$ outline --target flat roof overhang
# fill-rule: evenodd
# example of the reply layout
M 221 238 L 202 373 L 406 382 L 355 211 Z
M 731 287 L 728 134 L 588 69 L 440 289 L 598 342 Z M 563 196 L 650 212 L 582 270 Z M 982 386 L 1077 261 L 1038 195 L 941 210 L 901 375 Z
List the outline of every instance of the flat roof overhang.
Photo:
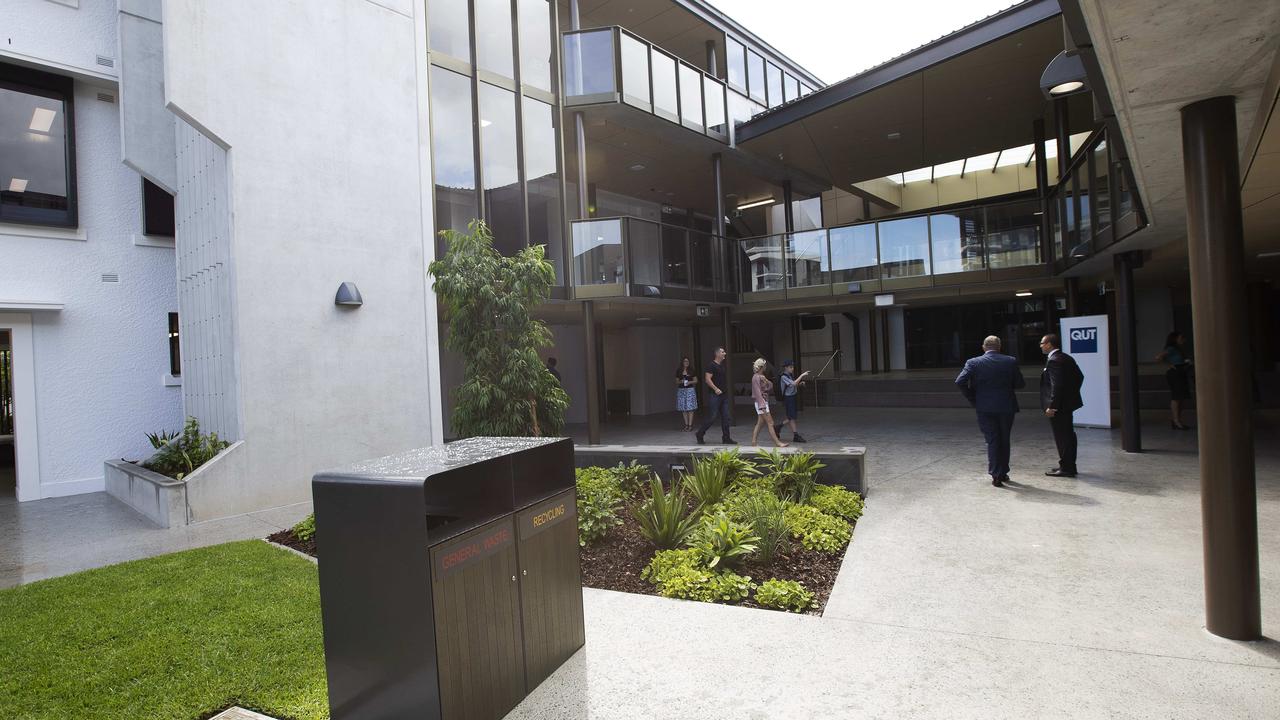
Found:
M 1032 143 L 1034 139 L 1033 122 L 1044 117 L 1048 138 L 1054 135 L 1052 106 L 1042 95 L 1038 82 L 1045 67 L 1065 47 L 1057 0 L 1028 0 L 876 67 L 755 118 L 736 129 L 739 148 L 788 164 L 848 191 L 853 183 Z M 1092 126 L 1093 110 L 1087 93 L 1070 98 L 1073 130 Z

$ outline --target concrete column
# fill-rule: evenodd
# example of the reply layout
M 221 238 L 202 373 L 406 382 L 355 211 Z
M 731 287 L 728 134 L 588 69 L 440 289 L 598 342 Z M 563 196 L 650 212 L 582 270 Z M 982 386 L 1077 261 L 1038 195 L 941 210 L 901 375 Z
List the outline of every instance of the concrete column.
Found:
M 785 232 L 790 233 L 794 232 L 793 201 L 793 195 L 791 183 L 789 181 L 783 184 L 784 221 L 785 225 Z
M 1195 346 L 1197 418 L 1201 483 L 1207 629 L 1218 636 L 1239 640 L 1261 639 L 1260 591 L 1255 476 L 1249 358 L 1241 344 L 1247 339 L 1243 235 L 1235 99 L 1228 96 L 1199 101 L 1181 108 L 1184 170 L 1187 204 L 1188 244 Z
M 730 425 L 734 425 L 735 398 L 733 390 L 733 366 L 731 359 L 733 352 L 731 317 L 731 308 L 727 306 L 721 308 L 721 318 L 723 345 L 726 351 L 725 374 L 725 392 L 729 398 L 726 408 L 730 418 Z
M 1117 323 L 1116 332 L 1119 366 L 1119 385 L 1122 421 L 1122 447 L 1126 452 L 1135 453 L 1142 451 L 1138 384 L 1136 318 L 1133 279 L 1133 270 L 1141 265 L 1140 253 L 1126 252 L 1113 255 L 1115 282 L 1115 294 Z
M 579 0 L 569 0 L 569 14 L 570 30 L 577 30 L 581 29 L 580 24 L 580 15 Z
M 707 71 L 711 76 L 719 77 L 716 47 L 715 40 L 709 40 L 705 43 L 707 55 Z
M 601 415 L 599 389 L 599 365 L 597 328 L 595 320 L 594 303 L 590 299 L 582 302 L 583 312 L 584 341 L 586 354 L 586 384 L 588 427 L 588 444 L 595 445 L 600 444 L 600 435 Z

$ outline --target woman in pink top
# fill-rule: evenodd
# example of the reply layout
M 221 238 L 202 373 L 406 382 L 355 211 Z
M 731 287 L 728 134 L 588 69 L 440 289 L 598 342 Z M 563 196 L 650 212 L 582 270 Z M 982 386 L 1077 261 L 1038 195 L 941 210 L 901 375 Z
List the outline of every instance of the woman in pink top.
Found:
M 779 438 L 774 428 L 769 408 L 768 397 L 774 385 L 763 373 L 767 362 L 762 358 L 758 358 L 753 364 L 752 391 L 753 404 L 757 413 L 757 422 L 752 433 L 752 446 L 758 446 L 757 437 L 762 426 L 767 427 L 770 435 L 777 447 L 787 447 L 787 443 L 783 443 Z

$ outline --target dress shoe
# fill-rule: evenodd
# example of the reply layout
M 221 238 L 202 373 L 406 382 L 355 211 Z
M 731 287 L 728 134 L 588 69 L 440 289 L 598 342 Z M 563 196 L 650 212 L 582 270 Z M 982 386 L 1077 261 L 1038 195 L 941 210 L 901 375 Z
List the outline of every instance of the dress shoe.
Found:
M 721 442 L 722 444 L 731 445 L 737 445 L 738 443 L 729 436 L 724 436 Z
M 1003 478 L 996 476 L 998 477 L 993 477 L 992 481 L 992 485 L 996 487 L 1004 487 Z
M 1059 468 L 1055 468 L 1045 472 L 1045 476 L 1056 477 L 1065 477 L 1072 478 L 1076 477 L 1076 472 L 1063 470 Z
M 792 442 L 797 443 L 807 443 L 807 440 L 797 433 L 793 434 L 793 438 Z
M 695 434 L 696 440 L 698 445 L 704 445 L 705 443 L 704 435 L 700 432 Z

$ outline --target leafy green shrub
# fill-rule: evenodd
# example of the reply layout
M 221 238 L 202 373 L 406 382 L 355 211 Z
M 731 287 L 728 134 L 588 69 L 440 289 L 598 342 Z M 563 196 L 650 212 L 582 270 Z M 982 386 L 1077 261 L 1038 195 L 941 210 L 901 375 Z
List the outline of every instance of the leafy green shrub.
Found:
M 777 554 L 786 550 L 789 544 L 789 536 L 790 532 L 785 513 L 788 504 L 769 492 L 756 490 L 740 494 L 741 499 L 733 510 L 735 518 L 750 528 L 752 533 L 759 538 L 757 542 L 757 553 L 760 560 L 766 563 L 772 562 Z
M 830 553 L 838 553 L 848 544 L 852 533 L 852 526 L 843 519 L 826 514 L 814 507 L 806 505 L 793 505 L 785 511 L 786 521 L 792 537 L 797 538 L 806 549 Z
M 724 467 L 710 460 L 693 460 L 692 465 L 692 471 L 682 476 L 682 484 L 704 509 L 720 501 L 728 487 L 729 481 Z
M 760 449 L 757 456 L 762 462 L 764 473 L 773 479 L 775 492 L 783 499 L 798 503 L 806 503 L 816 484 L 816 475 L 818 470 L 826 466 L 811 453 L 798 452 L 785 455 L 778 450 L 771 451 Z
M 814 606 L 815 594 L 808 590 L 799 582 L 786 580 L 770 579 L 761 584 L 756 591 L 755 596 L 756 602 L 763 606 L 789 611 L 801 612 Z
M 727 483 L 732 484 L 746 478 L 760 476 L 760 471 L 751 460 L 740 455 L 738 449 L 728 449 L 715 452 L 711 457 L 703 462 L 708 462 L 723 469 L 725 473 Z
M 699 519 L 696 513 L 690 513 L 686 508 L 683 494 L 674 483 L 670 492 L 664 492 L 661 480 L 656 476 L 650 476 L 650 497 L 636 507 L 633 513 L 639 525 L 641 534 L 660 549 L 673 548 L 683 543 L 698 525 Z
M 686 599 L 708 602 L 738 602 L 747 598 L 755 587 L 750 578 L 730 572 L 715 572 L 703 566 L 698 551 L 693 549 L 679 550 L 666 550 L 658 552 L 641 574 L 642 578 L 652 583 L 663 597 Z
M 188 417 L 181 434 L 162 444 L 151 458 L 144 462 L 143 466 L 156 472 L 181 480 L 231 444 L 218 438 L 217 433 L 201 434 L 198 420 L 194 417 Z M 156 435 L 157 441 L 162 436 Z
M 312 513 L 291 528 L 293 533 L 296 538 L 302 541 L 309 541 L 314 537 L 316 529 L 315 526 L 315 515 Z
M 653 474 L 650 467 L 639 463 L 634 459 L 628 464 L 620 463 L 609 470 L 617 480 L 620 487 L 625 494 L 633 495 L 640 491 Z
M 858 493 L 839 486 L 823 485 L 817 485 L 809 500 L 809 504 L 827 514 L 845 519 L 851 522 L 856 522 L 864 512 L 864 501 Z
M 744 508 L 750 501 L 764 497 L 777 499 L 767 479 L 753 478 L 749 482 L 734 486 L 730 491 L 726 492 L 720 502 L 706 509 L 706 515 L 713 515 L 719 512 L 723 512 L 732 520 L 744 522 L 748 519 Z
M 580 546 L 585 546 L 604 536 L 608 530 L 622 522 L 617 514 L 622 505 L 622 492 L 614 475 L 608 470 L 598 467 L 576 468 L 577 504 Z
M 753 534 L 750 526 L 730 520 L 723 512 L 712 516 L 707 516 L 689 540 L 690 546 L 697 551 L 708 568 L 735 566 L 743 560 L 757 551 L 760 538 Z

